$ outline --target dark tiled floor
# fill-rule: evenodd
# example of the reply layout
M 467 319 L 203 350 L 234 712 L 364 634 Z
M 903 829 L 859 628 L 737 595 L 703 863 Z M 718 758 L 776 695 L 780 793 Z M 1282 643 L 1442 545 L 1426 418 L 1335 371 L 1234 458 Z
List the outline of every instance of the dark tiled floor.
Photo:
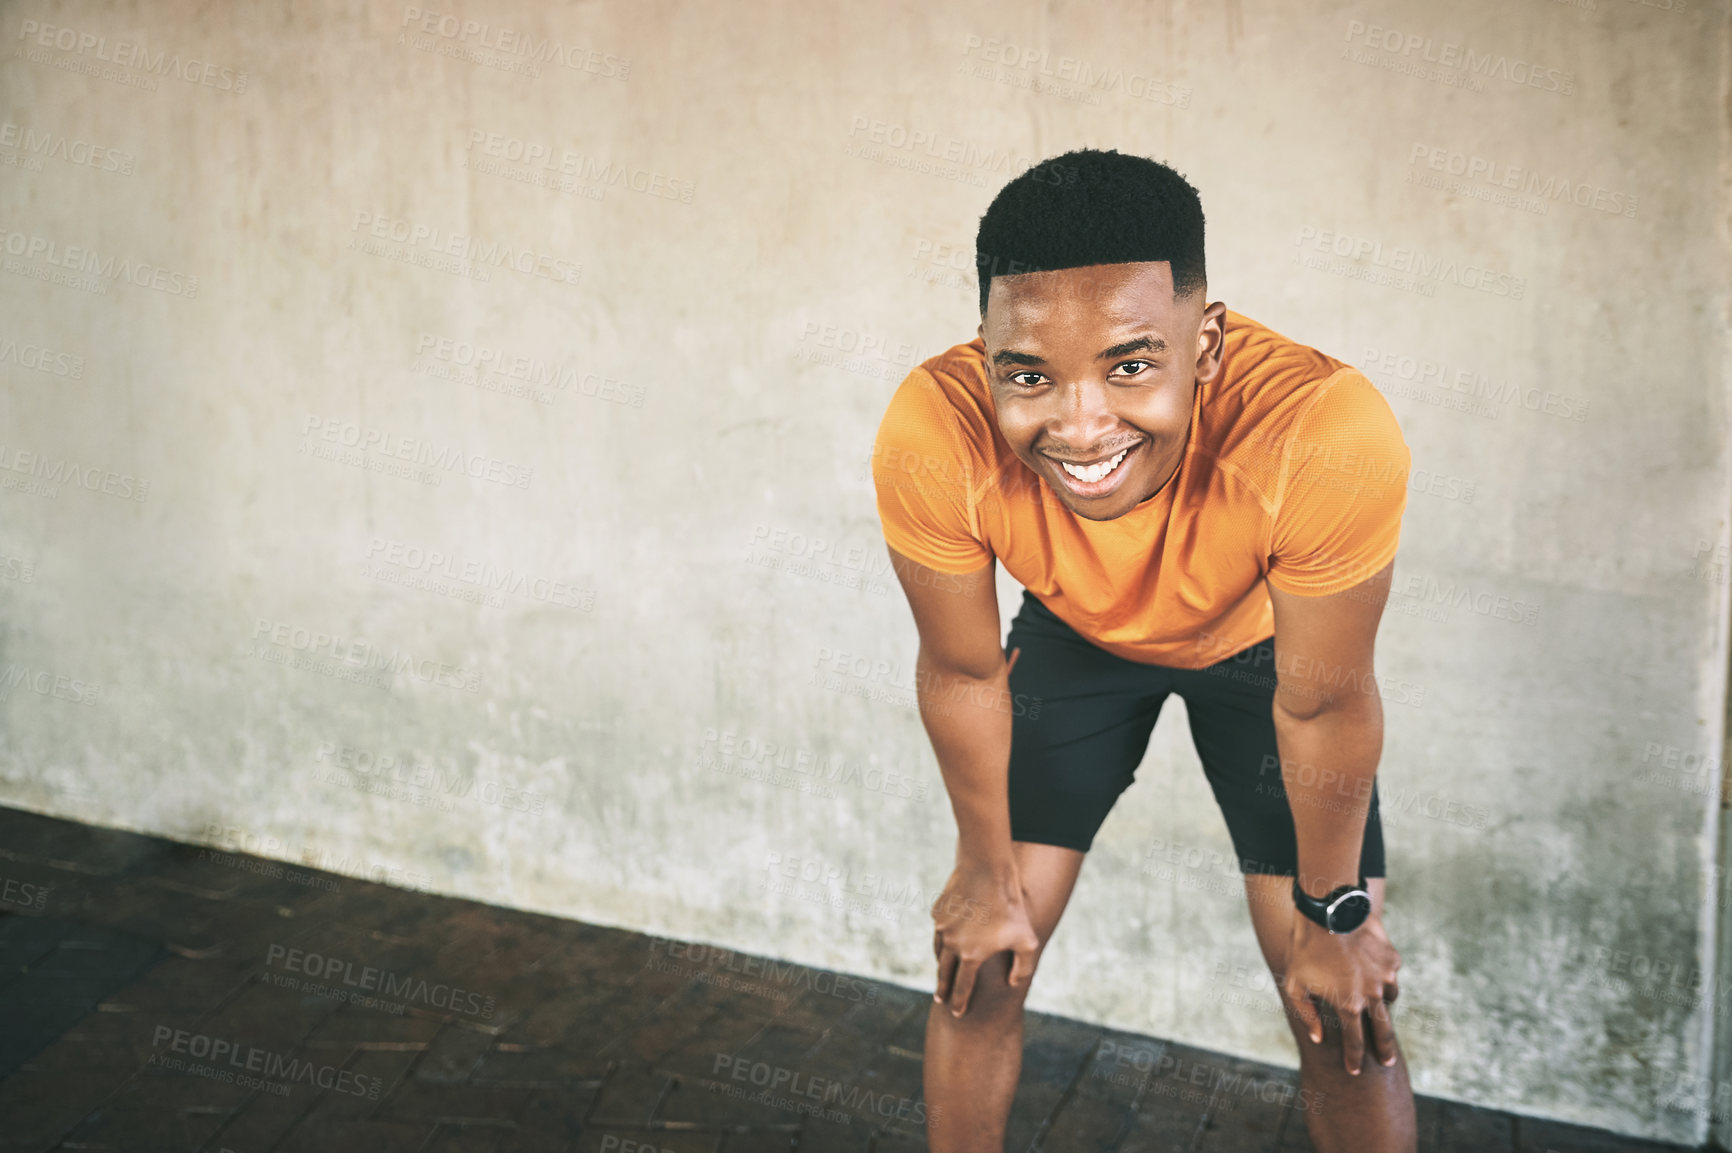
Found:
M 920 1054 L 928 997 L 896 986 L 445 898 L 0 808 L 0 1149 L 226 1153 L 746 1153 L 924 1149 Z M 1023 1075 L 1006 1148 L 1129 1153 L 1296 1153 L 1310 1149 L 1290 1072 L 1060 1018 L 1030 1016 Z M 1430 1153 L 1571 1153 L 1675 1149 L 1421 1098 L 1422 1149 Z M 766 1079 L 776 1088 L 774 1101 L 751 1100 Z

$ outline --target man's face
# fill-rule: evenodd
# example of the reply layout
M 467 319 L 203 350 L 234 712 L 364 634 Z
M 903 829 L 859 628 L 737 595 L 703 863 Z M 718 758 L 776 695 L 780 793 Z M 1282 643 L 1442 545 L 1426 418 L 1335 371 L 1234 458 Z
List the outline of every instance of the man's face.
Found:
M 981 331 L 1000 432 L 1019 458 L 1045 480 L 1070 511 L 1093 521 L 1122 516 L 1163 487 L 1178 465 L 1186 443 L 1196 381 L 1213 379 L 1219 367 L 1225 305 L 1207 305 L 1202 291 L 1175 300 L 1169 263 L 1163 261 L 1100 265 L 992 278 Z

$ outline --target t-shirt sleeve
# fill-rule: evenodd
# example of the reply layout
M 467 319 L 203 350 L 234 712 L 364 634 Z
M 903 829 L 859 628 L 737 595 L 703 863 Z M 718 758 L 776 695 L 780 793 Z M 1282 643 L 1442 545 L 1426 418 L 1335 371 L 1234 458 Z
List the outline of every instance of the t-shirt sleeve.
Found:
M 995 555 L 980 537 L 972 498 L 973 482 L 980 472 L 980 464 L 964 442 L 958 423 L 936 381 L 923 369 L 916 368 L 899 385 L 881 421 L 872 453 L 872 471 L 882 532 L 889 547 L 934 570 L 950 573 L 974 572 L 986 565 Z
M 1326 387 L 1326 392 L 1299 417 L 1286 455 L 1285 474 L 1272 535 L 1268 584 L 1296 595 L 1323 596 L 1353 587 L 1379 571 L 1396 556 L 1412 457 L 1386 400 L 1362 374 L 1345 368 Z

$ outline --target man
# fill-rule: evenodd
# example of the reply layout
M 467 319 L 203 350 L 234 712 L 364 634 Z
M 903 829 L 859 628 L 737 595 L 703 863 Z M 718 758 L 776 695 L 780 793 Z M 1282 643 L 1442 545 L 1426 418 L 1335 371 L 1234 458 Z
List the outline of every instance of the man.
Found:
M 1414 1149 L 1413 1094 L 1389 1016 L 1400 960 L 1381 923 L 1384 859 L 1374 777 L 1383 738 L 1372 656 L 1405 506 L 1409 454 L 1386 402 L 1358 371 L 1206 300 L 1203 216 L 1195 189 L 1164 164 L 1111 151 L 1077 150 L 1032 168 L 1003 187 L 978 227 L 981 319 L 977 339 L 925 362 L 900 384 L 881 423 L 873 458 L 881 525 L 918 630 L 917 696 L 959 827 L 955 868 L 933 909 L 938 981 L 926 1032 L 925 1079 L 933 1151 L 999 1150 L 1021 1063 L 1022 1007 L 1041 952 L 1056 927 L 1097 829 L 1137 768 L 1166 694 L 1182 696 L 1197 749 L 1240 861 L 1255 932 L 1298 1043 L 1310 1138 L 1319 1153 Z M 1027 592 L 1002 648 L 993 565 L 1000 560 Z

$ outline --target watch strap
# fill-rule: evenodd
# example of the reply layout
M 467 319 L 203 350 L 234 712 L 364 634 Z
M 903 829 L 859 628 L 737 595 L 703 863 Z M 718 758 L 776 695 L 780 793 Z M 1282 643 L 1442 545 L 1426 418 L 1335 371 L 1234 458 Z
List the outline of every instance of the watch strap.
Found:
M 1370 896 L 1365 877 L 1361 876 L 1357 883 L 1344 884 L 1320 898 L 1311 897 L 1303 891 L 1297 876 L 1294 877 L 1293 895 L 1296 908 L 1309 919 L 1332 933 L 1339 931 L 1331 923 L 1331 913 L 1343 898 L 1356 893 L 1363 895 L 1369 903 Z

